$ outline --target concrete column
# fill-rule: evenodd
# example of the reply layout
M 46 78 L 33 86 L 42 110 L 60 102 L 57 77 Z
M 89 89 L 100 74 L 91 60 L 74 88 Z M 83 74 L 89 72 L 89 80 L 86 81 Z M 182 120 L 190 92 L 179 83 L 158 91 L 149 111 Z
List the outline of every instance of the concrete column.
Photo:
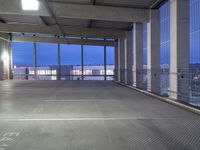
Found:
M 33 43 L 34 51 L 34 70 L 35 80 L 37 80 L 37 49 L 36 42 Z
M 4 80 L 9 79 L 10 75 L 9 77 L 10 71 L 10 57 L 9 52 L 10 46 L 8 41 L 0 39 L 0 80 Z
M 160 17 L 159 10 L 150 10 L 150 19 L 148 23 L 147 24 L 147 90 L 153 93 L 160 94 Z
M 121 83 L 125 83 L 125 38 L 120 38 L 119 41 L 119 52 L 120 58 L 119 56 L 120 60 L 119 62 L 120 72 L 120 81 Z
M 4 54 L 3 49 L 3 40 L 0 40 L 0 81 L 3 80 L 4 80 L 4 65 L 3 52 Z
M 2 59 L 0 59 L 0 81 L 3 80 L 4 80 L 4 64 Z
M 189 61 L 189 0 L 170 0 L 170 52 L 170 98 L 176 99 L 180 99 L 184 100 L 188 99 L 189 83 L 188 85 Z
M 140 23 L 135 23 L 134 26 L 134 73 L 133 71 L 134 75 L 133 82 L 135 87 L 140 88 L 142 88 L 142 83 L 141 83 L 143 79 L 143 25 Z
M 115 62 L 114 67 L 115 65 L 114 69 L 115 67 L 114 75 L 115 79 L 113 80 L 118 81 L 119 81 L 119 53 L 118 44 L 118 40 L 116 40 L 115 43 L 114 52 L 115 58 Z
M 57 44 L 58 48 L 57 51 L 58 49 L 58 77 L 57 75 L 59 81 L 60 79 L 61 81 L 61 62 L 60 55 L 61 57 L 60 52 L 60 44 Z
M 126 80 L 126 84 L 131 85 L 133 85 L 133 70 L 132 72 L 133 68 L 133 30 L 131 30 L 127 32 L 127 37 L 126 44 L 127 42 L 126 47 L 127 47 L 126 50 L 126 66 L 127 72 L 126 76 L 127 74 Z

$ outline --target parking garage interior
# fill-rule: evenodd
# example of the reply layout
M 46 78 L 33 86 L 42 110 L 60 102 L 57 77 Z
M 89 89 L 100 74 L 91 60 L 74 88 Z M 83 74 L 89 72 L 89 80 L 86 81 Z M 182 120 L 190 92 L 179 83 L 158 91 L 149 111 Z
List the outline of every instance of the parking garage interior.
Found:
M 194 0 L 0 0 L 0 150 L 145 150 L 200 150 L 200 145 L 200 46 L 200 0 Z

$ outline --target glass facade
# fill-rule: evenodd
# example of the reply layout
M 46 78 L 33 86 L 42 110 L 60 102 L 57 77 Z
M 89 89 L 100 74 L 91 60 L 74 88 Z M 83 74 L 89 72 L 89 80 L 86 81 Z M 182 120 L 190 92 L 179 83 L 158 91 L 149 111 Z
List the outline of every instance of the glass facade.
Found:
M 36 77 L 34 65 L 34 47 L 33 43 L 22 43 L 24 42 L 16 43 L 12 42 L 13 58 L 13 65 L 17 68 L 13 68 L 14 72 L 14 79 L 36 80 L 57 80 L 60 73 L 60 80 L 82 80 L 81 52 L 81 45 L 74 45 L 60 44 L 60 72 L 59 74 L 58 59 L 58 45 L 56 44 L 36 43 L 36 47 L 37 71 L 37 77 Z M 84 46 L 83 56 L 84 56 L 83 60 L 84 64 L 84 70 L 83 72 L 85 80 L 104 80 L 105 71 L 104 66 L 104 46 Z M 114 47 L 106 47 L 107 71 L 107 80 L 113 80 L 114 60 Z M 20 74 L 20 76 L 17 75 Z
M 193 64 L 200 64 L 200 0 L 190 0 L 190 63 Z
M 12 42 L 12 54 L 13 62 L 13 66 L 33 66 L 34 54 L 34 50 L 33 43 L 30 43 L 26 42 L 28 43 L 23 42 L 25 43 Z
M 61 64 L 62 66 L 67 65 L 80 66 L 81 64 L 81 46 L 79 45 L 71 45 L 61 44 L 60 46 L 61 60 Z
M 143 25 L 143 65 L 146 66 L 147 64 L 147 25 L 145 22 Z
M 189 18 L 190 26 L 190 64 L 199 64 L 200 62 L 200 1 L 198 0 L 189 0 L 190 6 L 190 14 Z M 161 60 L 161 65 L 168 65 L 170 62 L 170 3 L 168 0 L 164 5 L 160 7 L 160 21 L 161 33 L 160 31 L 161 37 L 161 41 L 160 45 L 161 55 L 160 54 Z
M 160 7 L 160 60 L 161 68 L 164 67 L 169 67 L 170 59 L 170 3 L 168 0 L 164 5 Z
M 41 43 L 37 43 L 36 46 L 37 50 L 36 54 L 37 60 L 37 67 L 41 67 L 52 66 L 57 65 L 58 61 L 57 45 L 58 44 L 53 44 Z
M 105 73 L 104 66 L 104 47 L 102 46 L 84 46 L 84 80 L 96 80 L 96 79 L 100 80 L 104 80 L 104 71 Z
M 114 47 L 107 47 L 106 52 L 107 52 L 106 54 L 107 58 L 106 56 L 107 64 L 108 65 L 114 65 Z

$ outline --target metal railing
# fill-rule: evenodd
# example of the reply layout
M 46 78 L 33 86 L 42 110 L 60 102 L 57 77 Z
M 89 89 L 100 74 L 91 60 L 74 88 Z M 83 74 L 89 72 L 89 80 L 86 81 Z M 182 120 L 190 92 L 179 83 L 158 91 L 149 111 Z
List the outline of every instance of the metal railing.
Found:
M 173 94 L 177 95 L 177 100 L 183 103 L 194 106 L 195 107 L 199 107 L 200 109 L 200 68 L 196 69 L 182 69 L 177 71 L 177 73 L 170 73 L 169 69 L 165 68 L 166 69 L 154 70 L 143 69 L 139 70 L 138 69 L 132 71 L 132 76 L 133 78 L 132 85 L 138 88 L 145 90 L 151 91 L 154 93 L 164 97 L 169 97 Z M 120 82 L 124 83 L 128 83 L 126 78 L 127 74 L 130 74 L 130 70 L 125 69 L 121 69 L 120 72 Z M 170 77 L 175 77 L 177 80 L 178 85 L 176 90 L 174 92 L 174 90 L 170 88 Z M 148 83 L 149 81 L 150 79 L 152 83 Z M 115 72 L 117 71 L 116 69 Z

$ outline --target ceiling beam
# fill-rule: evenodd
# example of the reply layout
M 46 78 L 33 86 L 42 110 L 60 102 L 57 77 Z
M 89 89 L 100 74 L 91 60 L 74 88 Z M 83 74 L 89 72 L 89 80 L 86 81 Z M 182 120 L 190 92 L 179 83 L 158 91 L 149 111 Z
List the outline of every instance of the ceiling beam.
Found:
M 54 13 L 49 5 L 48 1 L 46 0 L 41 1 L 43 2 L 43 3 L 46 7 L 46 8 L 48 11 L 50 15 L 54 21 L 56 26 L 58 30 L 59 33 L 60 31 L 60 35 L 61 33 L 63 37 L 65 37 L 65 33 L 64 32 L 58 23 L 58 22 L 55 15 L 54 14 Z
M 86 37 L 99 38 L 111 38 L 116 39 L 120 37 L 124 37 L 125 35 L 125 30 L 108 29 L 96 28 L 89 28 L 75 27 L 61 26 L 62 29 L 65 35 L 68 36 Z M 44 34 L 53 35 L 62 36 L 62 34 L 58 32 L 57 28 L 55 25 L 51 26 L 39 25 L 30 25 L 12 24 L 6 24 L 0 23 L 0 32 L 9 33 L 27 33 L 40 34 Z
M 167 2 L 166 0 L 157 0 L 154 4 L 150 6 L 150 9 L 157 9 L 163 4 Z
M 11 36 L 7 33 L 0 33 L 0 39 L 5 41 L 9 41 L 10 37 Z
M 50 24 L 43 18 L 45 17 L 40 16 L 40 18 L 44 25 L 48 26 Z
M 49 3 L 49 7 L 51 7 L 52 11 L 56 17 L 83 19 L 106 20 L 109 21 L 134 22 L 147 22 L 149 18 L 149 9 L 128 8 L 122 7 L 105 6 L 91 5 L 71 4 L 66 3 L 50 2 Z M 44 1 L 40 1 L 40 7 L 39 11 L 23 11 L 21 7 L 21 0 L 0 0 L 0 14 L 14 14 L 23 15 L 44 16 L 49 16 L 50 18 L 50 15 L 43 2 Z
M 6 21 L 1 18 L 0 19 L 0 23 L 6 23 Z
M 93 21 L 94 20 L 90 19 L 88 24 L 88 28 L 91 28 L 92 26 Z M 91 0 L 91 5 L 96 5 L 96 0 Z
M 32 36 L 34 37 L 24 36 L 13 36 L 12 41 L 15 42 L 34 42 L 49 43 L 66 44 L 71 44 L 86 45 L 103 46 L 113 46 L 115 45 L 115 41 L 111 41 L 99 40 L 81 39 L 69 38 L 63 39 L 65 38 L 52 38 L 44 37 L 40 37 Z

